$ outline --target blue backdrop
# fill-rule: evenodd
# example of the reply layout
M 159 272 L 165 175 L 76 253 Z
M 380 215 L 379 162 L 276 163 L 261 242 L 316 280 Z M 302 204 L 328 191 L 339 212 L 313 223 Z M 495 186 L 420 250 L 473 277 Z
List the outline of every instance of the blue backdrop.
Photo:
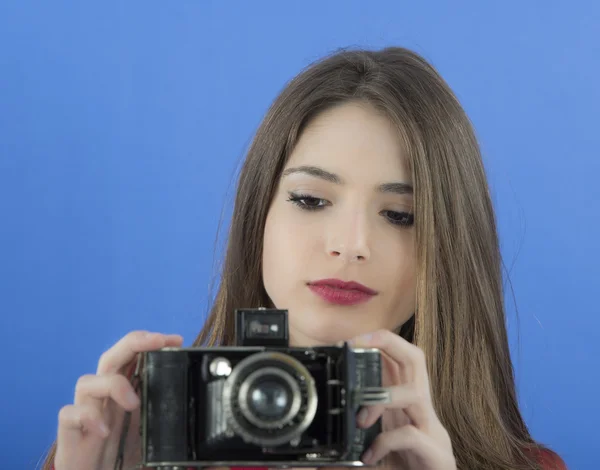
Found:
M 600 235 L 599 135 L 600 3 L 596 1 L 347 1 L 209 1 L 205 0 L 89 2 L 3 0 L 0 4 L 0 303 L 2 342 L 0 409 L 2 467 L 14 469 L 33 469 L 55 436 L 58 410 L 71 399 L 78 376 L 95 371 L 98 356 L 130 329 L 148 329 L 183 334 L 188 345 L 203 325 L 211 294 L 209 288 L 220 245 L 214 242 L 221 217 L 226 228 L 236 169 L 263 114 L 284 83 L 310 61 L 341 46 L 403 45 L 419 51 L 443 73 L 471 116 L 481 140 L 498 213 L 503 251 L 515 293 L 507 296 L 511 340 L 523 413 L 535 437 L 558 451 L 573 469 L 597 469 L 599 405 L 599 256 L 597 246 Z

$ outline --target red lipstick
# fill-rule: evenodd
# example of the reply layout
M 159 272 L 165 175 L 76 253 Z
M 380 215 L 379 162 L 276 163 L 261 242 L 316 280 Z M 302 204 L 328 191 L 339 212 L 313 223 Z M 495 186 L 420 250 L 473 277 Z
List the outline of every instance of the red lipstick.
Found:
M 341 305 L 353 305 L 365 302 L 377 294 L 377 292 L 359 283 L 352 281 L 348 282 L 337 279 L 325 279 L 308 283 L 308 287 L 316 294 L 329 303 Z

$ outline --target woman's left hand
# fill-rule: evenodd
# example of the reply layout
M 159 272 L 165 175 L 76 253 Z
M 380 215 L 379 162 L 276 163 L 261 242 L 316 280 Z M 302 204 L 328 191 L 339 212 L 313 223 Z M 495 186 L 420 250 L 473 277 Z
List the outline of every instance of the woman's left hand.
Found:
M 368 427 L 375 423 L 378 418 L 383 417 L 383 431 L 363 456 L 363 461 L 368 464 L 374 464 L 387 456 L 385 468 L 409 470 L 456 470 L 456 464 L 449 435 L 437 416 L 432 403 L 429 381 L 424 353 L 421 349 L 394 333 L 386 330 L 381 330 L 372 334 L 359 337 L 351 342 L 352 348 L 369 347 L 380 349 L 382 353 L 382 364 L 383 386 L 388 388 L 391 394 L 391 402 L 387 404 L 365 407 L 358 414 L 359 427 Z

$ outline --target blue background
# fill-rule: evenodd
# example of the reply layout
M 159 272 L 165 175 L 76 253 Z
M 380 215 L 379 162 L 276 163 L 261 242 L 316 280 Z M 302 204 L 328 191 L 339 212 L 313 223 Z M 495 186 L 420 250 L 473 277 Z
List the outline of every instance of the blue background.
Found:
M 573 469 L 597 469 L 599 405 L 599 263 L 600 213 L 599 209 L 600 3 L 596 1 L 322 1 L 152 1 L 86 2 L 3 0 L 0 4 L 0 324 L 2 339 L 0 406 L 2 467 L 32 469 L 55 437 L 58 409 L 71 401 L 78 376 L 95 371 L 99 355 L 132 328 L 182 333 L 188 345 L 202 326 L 211 296 L 210 287 L 223 238 L 215 242 L 220 220 L 227 227 L 235 173 L 262 115 L 285 82 L 311 61 L 339 47 L 400 45 L 415 49 L 433 63 L 452 86 L 474 122 L 482 145 L 499 219 L 503 251 L 515 294 L 507 293 L 508 316 L 522 411 L 535 437 L 558 451 Z

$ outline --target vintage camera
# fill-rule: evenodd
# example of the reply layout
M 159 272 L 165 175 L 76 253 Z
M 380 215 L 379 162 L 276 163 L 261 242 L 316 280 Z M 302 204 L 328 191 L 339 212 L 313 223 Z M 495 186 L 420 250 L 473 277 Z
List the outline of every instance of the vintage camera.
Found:
M 381 431 L 381 419 L 369 429 L 359 429 L 356 424 L 356 414 L 361 406 L 386 402 L 389 398 L 385 389 L 381 388 L 381 356 L 377 349 L 351 349 L 348 344 L 302 348 L 290 347 L 288 343 L 288 325 L 287 310 L 261 309 L 236 310 L 236 346 L 203 348 L 170 348 L 144 353 L 140 374 L 142 403 L 141 412 L 142 465 L 146 467 L 179 468 L 218 466 L 234 467 L 259 466 L 283 468 L 290 467 L 366 466 L 359 458 Z

